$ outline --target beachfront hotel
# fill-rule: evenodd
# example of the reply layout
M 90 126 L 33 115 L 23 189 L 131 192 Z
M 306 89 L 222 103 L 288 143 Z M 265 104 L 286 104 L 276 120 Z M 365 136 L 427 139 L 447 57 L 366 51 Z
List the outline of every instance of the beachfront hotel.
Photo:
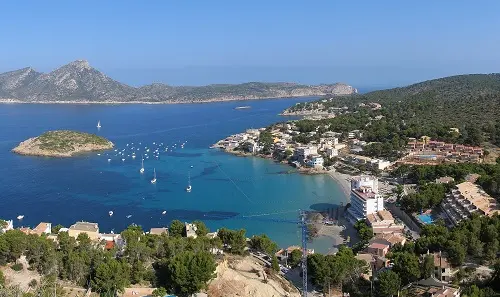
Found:
M 347 211 L 347 218 L 353 223 L 357 222 L 357 221 L 366 219 L 368 215 L 384 210 L 384 204 L 382 195 L 378 194 L 378 178 L 371 176 L 357 176 L 352 178 L 351 183 L 351 192 L 350 196 L 351 204 Z

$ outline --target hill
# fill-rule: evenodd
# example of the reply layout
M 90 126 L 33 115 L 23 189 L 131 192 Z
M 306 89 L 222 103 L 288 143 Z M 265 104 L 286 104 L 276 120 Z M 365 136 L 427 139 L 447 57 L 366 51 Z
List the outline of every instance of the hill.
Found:
M 15 148 L 12 151 L 19 154 L 26 155 L 40 156 L 57 157 L 70 157 L 80 153 L 110 149 L 114 146 L 113 143 L 102 137 L 97 135 L 80 132 L 63 130 L 46 132 L 41 135 L 22 142 Z
M 204 86 L 172 86 L 157 83 L 137 88 L 123 84 L 112 79 L 91 66 L 87 61 L 77 60 L 61 67 L 49 73 L 44 74 L 34 71 L 31 67 L 0 74 L 0 99 L 30 103 L 43 102 L 98 103 L 128 103 L 132 102 L 155 103 L 179 103 L 220 101 L 311 96 L 334 95 L 343 95 L 357 93 L 356 89 L 348 85 L 339 83 L 323 85 L 304 85 L 292 83 L 269 83 L 253 82 L 233 85 L 229 84 L 220 84 Z

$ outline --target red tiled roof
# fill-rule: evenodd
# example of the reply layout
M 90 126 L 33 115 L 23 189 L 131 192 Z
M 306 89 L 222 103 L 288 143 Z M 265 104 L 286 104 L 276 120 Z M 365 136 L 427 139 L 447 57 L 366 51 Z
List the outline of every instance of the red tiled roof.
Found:
M 110 250 L 114 248 L 114 244 L 115 245 L 113 241 L 107 241 L 105 247 L 106 250 Z

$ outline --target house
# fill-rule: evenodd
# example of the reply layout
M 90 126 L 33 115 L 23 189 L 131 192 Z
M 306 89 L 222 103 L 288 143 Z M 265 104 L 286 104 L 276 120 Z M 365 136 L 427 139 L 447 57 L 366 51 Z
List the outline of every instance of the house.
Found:
M 92 241 L 93 240 L 98 240 L 99 238 L 99 231 L 98 224 L 96 223 L 85 222 L 81 221 L 82 222 L 76 222 L 75 224 L 71 225 L 69 229 L 68 230 L 69 236 L 76 238 L 77 238 L 80 233 L 86 233 Z
M 166 234 L 168 235 L 168 228 L 166 227 L 161 227 L 159 228 L 151 228 L 149 234 L 155 235 L 159 235 Z
M 364 251 L 375 256 L 384 257 L 385 257 L 388 252 L 389 252 L 390 246 L 390 245 L 386 243 L 376 242 L 376 241 L 368 244 L 367 248 Z
M 32 234 L 36 234 L 40 236 L 43 234 L 50 234 L 51 232 L 51 223 L 40 222 L 32 231 Z
M 371 162 L 373 168 L 380 170 L 385 170 L 393 164 L 389 161 L 380 159 L 372 159 Z
M 383 196 L 378 194 L 378 179 L 372 176 L 356 176 L 351 179 L 351 205 L 347 211 L 347 218 L 353 223 L 362 219 L 366 219 L 367 215 L 375 213 L 384 209 L 384 205 Z
M 277 253 L 276 251 L 275 256 L 281 261 L 285 261 L 285 259 L 288 259 L 293 251 L 296 250 L 302 251 L 302 248 L 299 246 L 289 246 L 289 247 L 285 249 L 280 249 Z M 311 255 L 315 253 L 314 249 L 308 249 L 307 252 L 308 255 Z
M 186 237 L 198 238 L 197 237 L 197 233 L 196 235 L 197 228 L 195 224 L 189 223 L 185 223 Z
M 434 262 L 434 277 L 439 280 L 443 282 L 451 282 L 454 275 L 458 270 L 453 268 L 448 261 L 448 259 L 440 253 L 434 253 L 432 254 Z M 426 254 L 429 255 L 429 253 Z
M 4 233 L 9 230 L 12 230 L 13 228 L 13 220 L 0 220 L 0 222 L 6 222 L 2 224 L 4 225 L 0 225 L 0 233 Z
M 19 228 L 20 231 L 27 235 L 31 234 L 32 231 L 31 228 L 27 227 L 23 227 Z
M 311 155 L 309 161 L 307 161 L 307 165 L 310 167 L 317 168 L 323 168 L 324 160 L 322 156 L 318 155 Z
M 392 215 L 389 211 L 385 210 L 381 210 L 371 214 L 366 215 L 366 222 L 373 230 L 374 234 L 398 233 L 402 233 L 404 230 L 404 225 L 396 224 L 394 219 Z
M 339 150 L 335 148 L 330 148 L 332 147 L 328 148 L 327 147 L 326 153 L 327 157 L 331 158 L 334 157 L 338 156 L 339 154 Z
M 300 161 L 302 162 L 306 159 L 311 155 L 319 153 L 317 147 L 313 146 L 299 146 L 301 147 L 297 147 L 294 152 L 294 157 Z
M 397 244 L 403 245 L 405 244 L 407 239 L 402 235 L 397 233 L 385 233 L 383 234 L 378 234 L 370 241 L 373 242 L 385 243 L 389 244 L 390 248 Z
M 460 297 L 461 293 L 459 288 L 452 287 L 447 284 L 440 281 L 431 276 L 431 277 L 410 284 L 402 288 L 407 291 L 407 296 L 418 296 L 441 297 Z
M 122 237 L 121 234 L 117 234 L 111 233 L 107 234 L 103 233 L 105 234 L 99 234 L 99 240 L 101 241 L 105 241 L 106 243 L 105 248 L 110 247 L 109 249 L 113 249 L 111 248 L 116 247 L 121 250 L 125 245 L 125 241 Z M 112 242 L 112 246 L 111 245 Z

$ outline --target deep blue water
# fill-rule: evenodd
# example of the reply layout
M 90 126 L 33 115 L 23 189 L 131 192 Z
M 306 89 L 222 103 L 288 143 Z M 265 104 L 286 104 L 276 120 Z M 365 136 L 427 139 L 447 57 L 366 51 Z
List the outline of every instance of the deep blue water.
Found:
M 290 99 L 200 104 L 160 105 L 45 105 L 4 104 L 0 106 L 0 219 L 13 219 L 20 214 L 26 215 L 23 220 L 14 222 L 16 226 L 35 226 L 40 220 L 68 226 L 78 220 L 99 222 L 101 232 L 120 231 L 133 222 L 148 230 L 152 227 L 167 226 L 173 218 L 185 221 L 201 219 L 213 230 L 223 226 L 231 228 L 246 228 L 248 235 L 266 233 L 282 246 L 300 244 L 300 232 L 295 224 L 238 218 L 245 217 L 296 220 L 299 209 L 315 209 L 342 202 L 346 199 L 340 187 L 327 176 L 308 176 L 296 174 L 285 174 L 290 167 L 254 157 L 236 157 L 208 147 L 214 143 L 231 134 L 285 120 L 276 114 L 288 106 L 315 98 Z M 113 141 L 118 149 L 130 154 L 133 145 L 139 157 L 134 160 L 128 156 L 124 162 L 113 150 L 98 155 L 93 153 L 72 158 L 61 159 L 21 156 L 9 152 L 21 141 L 53 129 L 69 129 L 95 133 Z M 139 174 L 140 156 L 146 146 L 151 149 L 162 143 L 160 158 L 145 159 L 145 174 Z M 312 246 L 324 252 L 330 244 L 324 240 L 317 240 Z M 193 188 L 191 194 L 185 191 L 188 181 L 190 175 Z M 158 183 L 152 186 L 153 168 L 156 168 Z M 252 109 L 234 110 L 237 105 L 251 105 Z M 177 143 L 177 148 L 164 152 L 165 145 L 171 147 Z M 102 128 L 98 131 L 95 124 L 101 120 Z M 179 148 L 181 142 L 187 142 L 183 149 Z M 110 210 L 114 211 L 113 217 L 107 216 Z

